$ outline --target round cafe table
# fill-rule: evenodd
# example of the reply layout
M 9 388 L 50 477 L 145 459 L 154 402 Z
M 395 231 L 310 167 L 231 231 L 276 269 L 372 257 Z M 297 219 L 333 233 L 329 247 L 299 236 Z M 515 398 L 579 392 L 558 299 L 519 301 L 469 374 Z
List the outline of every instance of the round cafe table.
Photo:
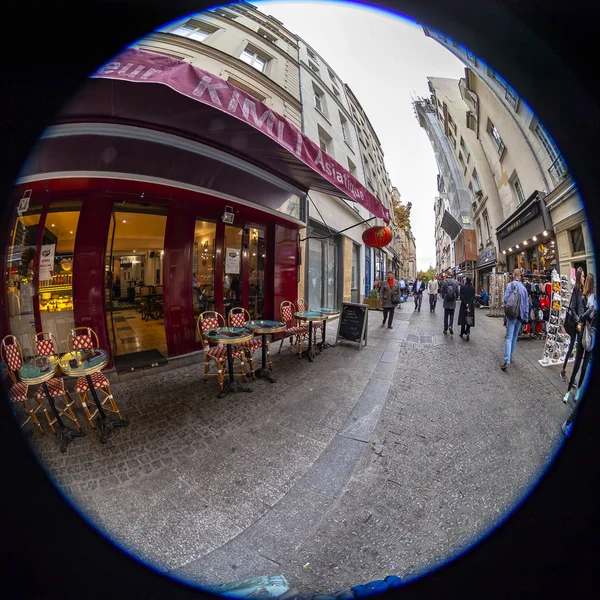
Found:
M 90 392 L 98 410 L 100 430 L 101 437 L 100 438 L 101 443 L 106 443 L 110 433 L 115 427 L 125 427 L 130 423 L 126 420 L 119 420 L 109 417 L 104 410 L 99 399 L 91 378 L 91 375 L 102 370 L 107 365 L 109 360 L 108 353 L 101 349 L 94 349 L 93 352 L 96 353 L 96 359 L 89 361 L 85 361 L 88 351 L 84 350 L 77 350 L 64 354 L 59 360 L 59 365 L 64 374 L 71 377 L 79 377 L 83 376 L 86 378 Z
M 27 385 L 37 385 L 41 384 L 58 426 L 58 433 L 60 441 L 60 451 L 64 453 L 67 449 L 67 445 L 74 437 L 84 437 L 86 433 L 81 430 L 76 430 L 65 426 L 55 405 L 55 402 L 48 389 L 47 382 L 54 377 L 59 366 L 59 358 L 56 356 L 48 356 L 46 357 L 37 357 L 26 360 L 19 371 L 20 380 Z
M 228 375 L 228 379 L 225 383 L 223 391 L 219 393 L 218 397 L 221 398 L 225 396 L 229 393 L 246 392 L 252 392 L 251 388 L 246 387 L 234 381 L 233 362 L 232 345 L 239 344 L 243 342 L 251 340 L 253 336 L 253 333 L 242 327 L 221 327 L 207 330 L 204 334 L 209 341 L 227 346 Z
M 328 348 L 332 346 L 332 345 L 326 342 L 326 325 L 329 318 L 337 316 L 340 314 L 340 310 L 336 308 L 318 308 L 317 311 L 327 315 L 328 319 L 323 322 L 322 337 L 322 341 L 317 345 L 321 351 Z
M 313 321 L 321 321 L 325 322 L 329 316 L 318 310 L 314 310 L 294 313 L 294 316 L 300 321 L 306 321 L 309 323 L 308 348 L 306 353 L 302 352 L 302 357 L 306 356 L 310 362 L 313 362 L 315 354 L 314 346 L 312 345 L 313 329 Z
M 264 320 L 254 320 L 244 323 L 244 328 L 262 335 L 262 366 L 259 370 L 255 372 L 255 376 L 265 378 L 272 383 L 276 382 L 267 368 L 267 347 L 266 338 L 267 334 L 272 334 L 281 332 L 286 330 L 286 324 L 280 321 Z

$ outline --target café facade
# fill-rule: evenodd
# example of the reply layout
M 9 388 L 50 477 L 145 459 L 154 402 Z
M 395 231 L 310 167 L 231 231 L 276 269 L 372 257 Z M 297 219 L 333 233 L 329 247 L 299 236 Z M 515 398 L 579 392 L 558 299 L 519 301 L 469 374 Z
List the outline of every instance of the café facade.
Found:
M 112 367 L 121 357 L 152 348 L 169 358 L 188 355 L 203 349 L 195 321 L 201 310 L 215 310 L 226 316 L 231 306 L 244 306 L 254 318 L 278 318 L 281 301 L 297 301 L 301 261 L 299 232 L 307 226 L 307 193 L 311 190 L 354 200 L 389 223 L 389 211 L 346 170 L 285 119 L 242 90 L 186 62 L 141 50 L 127 49 L 93 75 L 44 132 L 15 184 L 12 209 L 2 230 L 4 253 L 3 284 L 0 290 L 0 326 L 2 338 L 10 332 L 19 338 L 26 354 L 33 352 L 32 337 L 37 331 L 53 331 L 63 352 L 70 328 L 87 325 L 96 331 L 100 346 L 110 351 Z M 162 298 L 160 318 L 139 315 L 139 287 L 148 287 Z

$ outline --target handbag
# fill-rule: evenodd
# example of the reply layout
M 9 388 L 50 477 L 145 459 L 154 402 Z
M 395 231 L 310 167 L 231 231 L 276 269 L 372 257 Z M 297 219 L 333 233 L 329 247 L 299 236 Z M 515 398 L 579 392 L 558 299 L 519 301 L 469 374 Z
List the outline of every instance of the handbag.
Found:
M 392 292 L 391 295 L 391 303 L 394 305 L 398 305 L 400 302 L 400 296 L 398 293 L 394 292 Z
M 595 328 L 590 325 L 590 323 L 586 323 L 583 330 L 582 337 L 582 343 L 583 347 L 586 352 L 591 352 L 593 349 L 595 341 Z
M 473 326 L 473 317 L 470 313 L 470 308 L 467 308 L 467 312 L 465 317 L 465 321 L 466 325 L 470 327 Z

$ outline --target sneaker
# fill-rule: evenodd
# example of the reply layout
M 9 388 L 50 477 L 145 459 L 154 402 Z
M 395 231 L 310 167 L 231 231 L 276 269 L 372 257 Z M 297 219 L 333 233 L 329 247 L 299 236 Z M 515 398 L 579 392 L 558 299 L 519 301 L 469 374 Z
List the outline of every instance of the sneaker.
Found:
M 451 326 L 449 329 L 451 335 L 453 335 L 453 329 Z
M 461 332 L 459 335 L 460 338 L 463 338 L 463 334 Z
M 445 328 L 443 331 L 444 336 L 445 335 L 447 334 L 447 330 Z
M 506 371 L 509 365 L 509 363 L 504 362 L 502 366 L 501 367 L 502 370 L 505 371 Z
M 392 325 L 388 325 L 389 330 L 390 329 L 393 329 L 393 326 Z
M 386 322 L 385 321 L 381 323 L 383 324 L 381 325 L 382 327 L 386 325 Z
M 561 381 L 566 382 L 566 374 L 564 370 L 561 370 L 559 376 L 561 380 Z
M 467 334 L 466 337 L 466 341 L 469 342 L 470 340 L 470 334 Z
M 563 402 L 566 403 L 568 402 L 570 394 L 570 391 L 567 391 L 563 398 Z

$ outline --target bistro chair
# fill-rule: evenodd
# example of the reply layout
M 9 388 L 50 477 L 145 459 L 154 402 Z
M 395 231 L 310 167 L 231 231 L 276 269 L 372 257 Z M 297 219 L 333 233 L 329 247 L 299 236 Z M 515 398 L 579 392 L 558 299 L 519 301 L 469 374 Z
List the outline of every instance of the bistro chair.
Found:
M 135 284 L 134 289 L 134 304 L 137 310 L 138 308 L 140 313 L 142 308 L 141 301 L 141 286 Z
M 78 327 L 71 329 L 67 339 L 68 351 L 99 348 L 98 338 L 96 332 L 92 329 L 88 327 Z M 102 407 L 109 411 L 116 413 L 120 420 L 124 420 L 114 399 L 110 389 L 110 383 L 106 376 L 101 372 L 97 372 L 90 375 L 94 387 L 100 394 L 99 401 Z M 93 420 L 99 412 L 97 407 L 92 397 L 88 398 L 89 386 L 86 376 L 81 376 L 76 379 L 75 390 L 83 407 L 91 427 L 95 428 Z M 111 406 L 104 406 L 108 403 Z
M 58 376 L 53 378 L 46 382 L 49 392 L 53 399 L 60 398 L 64 407 L 55 403 L 56 408 L 60 416 L 64 416 L 74 421 L 78 428 L 82 429 L 72 408 L 74 401 L 64 386 L 64 380 L 62 376 Z M 36 351 L 38 356 L 56 356 L 59 354 L 58 349 L 58 343 L 54 335 L 49 332 L 40 332 L 35 335 L 35 341 Z M 46 398 L 45 389 L 41 385 L 34 396 L 37 401 L 41 403 Z M 51 419 L 49 412 L 45 411 L 47 416 L 50 427 L 54 433 L 56 433 L 53 426 L 57 419 L 53 414 Z
M 299 357 L 302 353 L 302 343 L 308 332 L 308 327 L 303 325 L 294 325 L 294 316 L 295 308 L 293 303 L 289 301 L 283 301 L 280 305 L 280 320 L 286 324 L 286 329 L 283 334 L 278 354 L 280 353 L 285 339 L 289 337 L 290 343 L 290 348 L 293 344 L 293 337 L 296 336 L 296 346 Z
M 246 342 L 241 343 L 236 346 L 244 349 L 250 366 L 253 378 L 255 378 L 255 371 L 252 358 L 253 354 L 259 349 L 262 349 L 262 336 L 258 336 Z M 250 313 L 245 309 L 241 307 L 235 307 L 230 310 L 229 315 L 229 327 L 243 327 L 243 324 L 251 320 Z M 272 365 L 269 347 L 270 342 L 267 338 L 266 343 L 267 360 L 269 364 L 269 368 L 272 369 Z
M 148 320 L 152 315 L 153 294 L 153 290 L 151 286 L 145 286 L 140 287 L 140 294 L 141 310 L 142 320 Z
M 317 330 L 322 330 L 323 326 L 323 321 L 313 321 L 313 330 L 314 344 L 317 345 Z M 307 302 L 303 299 L 298 299 L 297 306 L 299 312 L 307 312 L 310 310 Z
M 207 331 L 221 327 L 225 327 L 225 319 L 221 314 L 215 311 L 205 311 L 199 315 L 197 323 L 197 328 L 201 336 L 205 355 L 205 370 L 204 381 L 207 382 L 208 378 L 211 360 L 215 361 L 217 369 L 217 375 L 221 391 L 224 391 L 224 370 L 227 370 L 227 349 L 224 345 L 220 345 L 211 347 L 206 336 Z M 234 345 L 232 348 L 232 357 L 239 361 L 241 366 L 241 373 L 244 381 L 246 381 L 246 375 L 243 357 L 245 353 L 245 349 Z
M 44 405 L 38 402 L 34 409 L 28 397 L 28 386 L 20 381 L 17 373 L 23 364 L 23 357 L 21 347 L 16 337 L 12 335 L 8 335 L 1 341 L 1 348 L 2 360 L 6 364 L 11 381 L 11 386 L 8 392 L 8 396 L 13 403 L 22 403 L 28 416 L 21 424 L 22 427 L 31 420 L 36 424 L 40 431 L 44 431 L 36 414 L 40 409 L 46 412 L 46 409 Z M 45 416 L 49 419 L 47 412 Z

